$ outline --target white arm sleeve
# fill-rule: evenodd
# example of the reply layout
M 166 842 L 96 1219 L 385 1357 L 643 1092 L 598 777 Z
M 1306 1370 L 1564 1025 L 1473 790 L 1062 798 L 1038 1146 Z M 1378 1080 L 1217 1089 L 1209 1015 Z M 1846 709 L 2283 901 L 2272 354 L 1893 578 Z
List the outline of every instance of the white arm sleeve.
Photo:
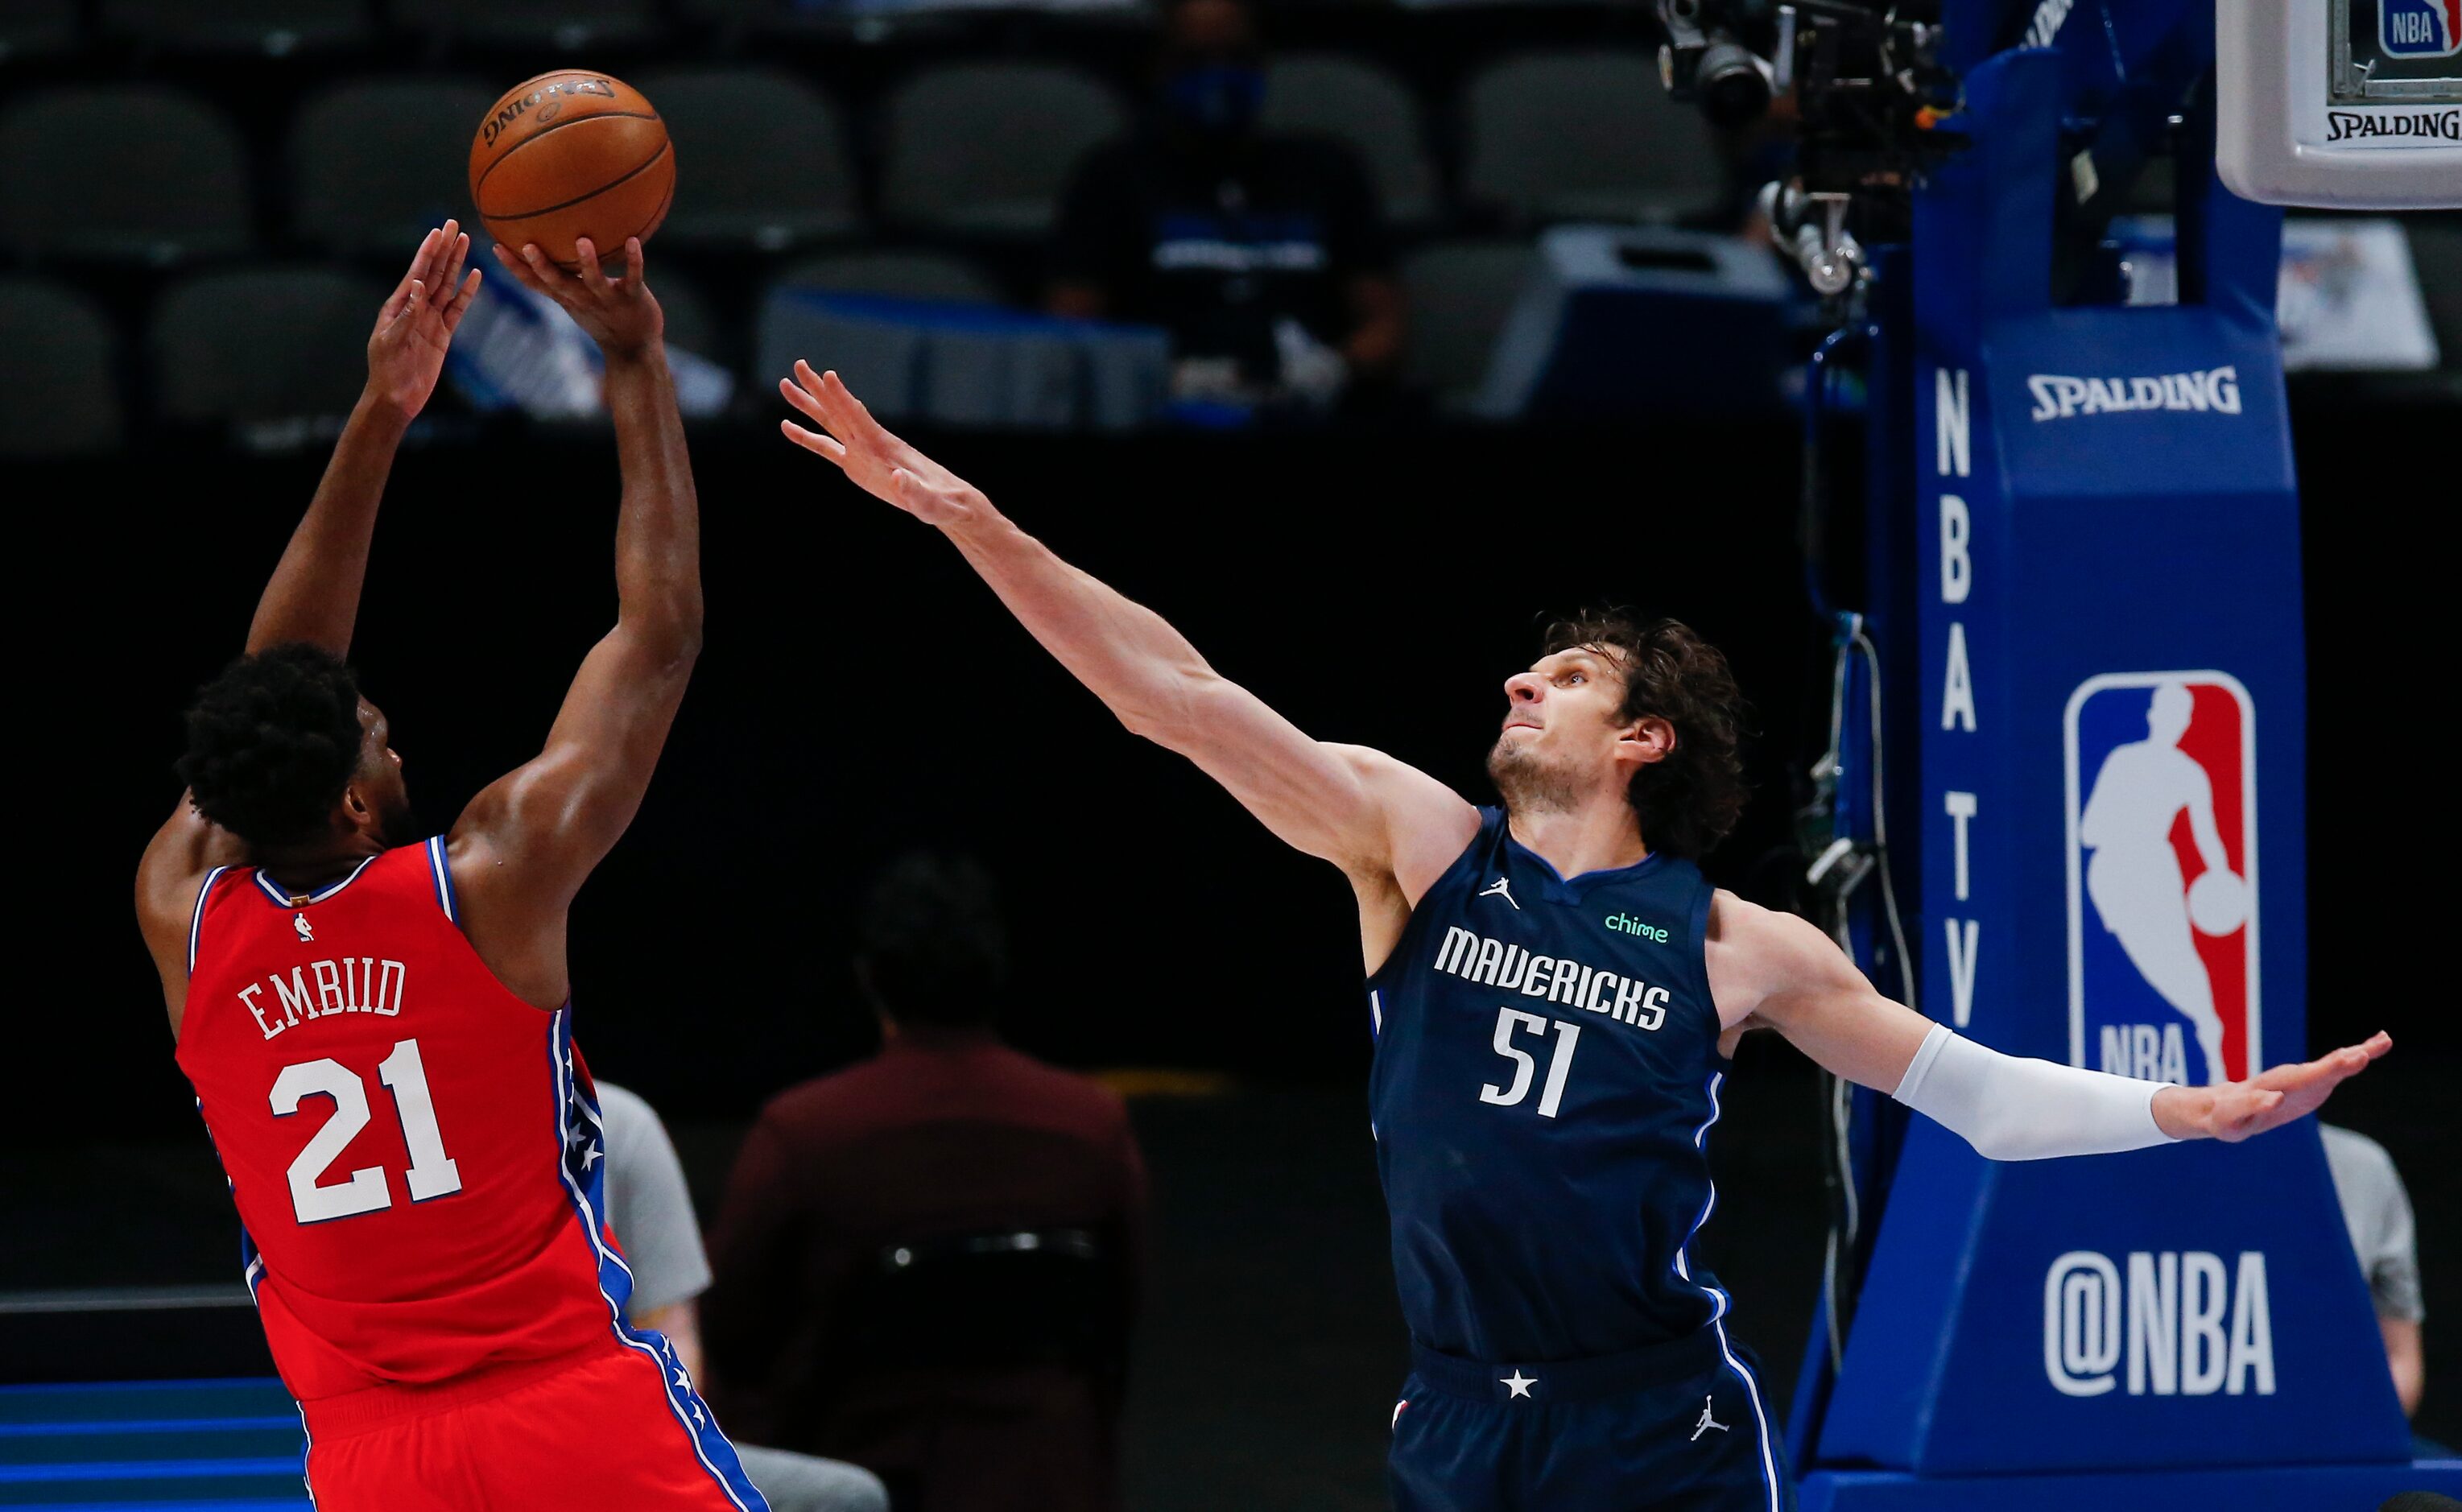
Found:
M 2019 1160 L 2124 1152 L 2174 1141 L 2158 1128 L 2150 1109 L 2161 1084 L 2002 1054 L 1933 1026 L 1891 1097 L 1964 1137 L 1979 1154 L 1994 1160 Z

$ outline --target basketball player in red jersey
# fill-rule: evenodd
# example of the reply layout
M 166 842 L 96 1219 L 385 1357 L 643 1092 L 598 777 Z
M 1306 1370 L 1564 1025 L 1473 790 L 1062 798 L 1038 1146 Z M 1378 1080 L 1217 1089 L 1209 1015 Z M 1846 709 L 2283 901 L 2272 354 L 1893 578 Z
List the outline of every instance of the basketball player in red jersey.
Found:
M 446 834 L 417 844 L 389 724 L 345 668 L 377 510 L 397 442 L 429 396 L 479 275 L 461 276 L 469 240 L 450 222 L 430 235 L 380 314 L 369 346 L 370 382 L 256 611 L 243 657 L 204 688 L 187 715 L 186 795 L 144 853 L 136 896 L 178 1045 L 244 1222 L 244 1261 L 273 1356 L 308 1428 L 306 1480 L 320 1512 L 575 1507 L 752 1512 L 765 1506 L 663 1339 L 623 1326 L 630 1279 L 600 1218 L 601 1141 L 594 1090 L 572 1042 L 566 944 L 568 904 L 635 814 L 684 691 L 702 637 L 697 507 L 680 419 L 638 242 L 627 243 L 624 276 L 608 279 L 585 241 L 577 276 L 562 274 L 532 247 L 499 254 L 517 279 L 567 309 L 601 349 L 623 480 L 616 531 L 618 622 L 585 659 L 539 756 L 480 792 Z

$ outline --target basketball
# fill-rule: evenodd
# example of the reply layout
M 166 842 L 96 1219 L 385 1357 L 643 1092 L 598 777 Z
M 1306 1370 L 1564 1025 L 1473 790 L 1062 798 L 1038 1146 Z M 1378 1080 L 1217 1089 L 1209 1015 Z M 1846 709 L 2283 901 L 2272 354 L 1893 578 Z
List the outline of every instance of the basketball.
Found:
M 532 242 L 568 272 L 577 269 L 576 240 L 587 236 L 602 257 L 620 256 L 627 237 L 650 238 L 668 211 L 675 185 L 674 157 L 665 123 L 641 93 L 611 76 L 579 70 L 561 70 L 537 76 L 510 89 L 490 107 L 474 139 L 467 165 L 472 201 L 488 232 L 511 251 Z
M 2200 875 L 2189 889 L 2187 900 L 2191 919 L 2199 933 L 2221 938 L 2239 930 L 2246 921 L 2249 903 L 2247 885 L 2240 877 L 2227 871 L 2210 870 Z

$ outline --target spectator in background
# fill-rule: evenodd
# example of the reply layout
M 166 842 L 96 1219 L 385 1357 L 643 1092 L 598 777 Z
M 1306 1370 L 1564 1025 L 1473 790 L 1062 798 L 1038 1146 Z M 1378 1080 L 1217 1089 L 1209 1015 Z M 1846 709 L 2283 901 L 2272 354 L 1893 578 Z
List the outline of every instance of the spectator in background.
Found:
M 1095 148 L 1078 164 L 1061 207 L 1048 304 L 1055 313 L 1157 324 L 1173 335 L 1175 399 L 1330 407 L 1350 388 L 1383 384 L 1395 371 L 1403 336 L 1403 301 L 1385 226 L 1365 170 L 1346 147 L 1327 139 L 1263 133 L 1257 126 L 1266 82 L 1253 0 L 1167 0 L 1155 103 L 1148 124 L 1133 138 Z
M 605 1219 L 635 1280 L 627 1318 L 635 1327 L 664 1333 L 689 1374 L 698 1379 L 703 1367 L 695 1299 L 708 1286 L 711 1271 L 680 1162 L 663 1124 L 646 1101 L 624 1088 L 600 1080 L 596 1083 L 604 1135 Z M 776 1512 L 888 1512 L 887 1492 L 876 1477 L 855 1466 L 740 1442 L 736 1446 L 745 1473 Z
M 899 859 L 877 881 L 861 920 L 855 980 L 880 1022 L 884 1046 L 875 1059 L 791 1089 L 768 1103 L 742 1148 L 712 1240 L 717 1277 L 702 1312 L 716 1399 L 724 1419 L 753 1439 L 852 1460 L 881 1474 L 901 1512 L 1103 1512 L 1118 1506 L 1117 1428 L 1145 1200 L 1143 1165 L 1120 1097 L 1091 1081 L 1047 1067 L 1004 1045 L 991 1026 L 1008 955 L 992 882 L 978 862 L 914 853 Z
M 2407 1192 L 2387 1152 L 2377 1142 L 2358 1133 L 2321 1122 L 2319 1126 L 2345 1224 L 2374 1302 L 2395 1387 L 2406 1415 L 2414 1415 L 2424 1392 L 2423 1303 L 2416 1250 L 2415 1220 Z

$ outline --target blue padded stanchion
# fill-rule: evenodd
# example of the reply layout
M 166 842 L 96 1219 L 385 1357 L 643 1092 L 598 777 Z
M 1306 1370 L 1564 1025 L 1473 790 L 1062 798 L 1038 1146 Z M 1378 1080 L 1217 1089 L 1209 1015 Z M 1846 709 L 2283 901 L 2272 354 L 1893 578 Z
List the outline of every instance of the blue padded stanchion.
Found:
M 1876 559 L 1914 563 L 1912 583 L 1879 584 L 1872 621 L 1884 666 L 1902 667 L 1887 732 L 1921 841 L 1898 864 L 1924 1012 L 1999 1050 L 2169 1081 L 2229 1080 L 2305 1056 L 2304 658 L 2299 514 L 2274 310 L 2280 213 L 2235 199 L 2214 179 L 2209 96 L 2214 8 L 2178 0 L 2079 0 L 2052 46 L 1989 52 L 2006 6 L 1949 0 L 1943 13 L 1965 83 L 1963 108 L 1942 123 L 1974 139 L 1916 190 L 1911 251 L 1878 265 L 1912 287 L 1875 300 L 1879 349 L 1910 355 L 1873 384 L 1874 452 L 1895 447 L 1870 508 Z M 2214 1506 L 2365 1512 L 2402 1489 L 2462 1492 L 2462 1461 L 2416 1462 L 2313 1121 L 2233 1148 L 2203 1143 L 2119 1156 L 1997 1165 L 1918 1120 L 1894 1165 L 1840 1370 L 1816 1339 L 1792 1431 L 1805 1512 Z M 2055 202 L 2091 195 L 2098 150 L 2136 154 L 2179 111 L 2181 299 L 2169 307 L 2054 303 Z

